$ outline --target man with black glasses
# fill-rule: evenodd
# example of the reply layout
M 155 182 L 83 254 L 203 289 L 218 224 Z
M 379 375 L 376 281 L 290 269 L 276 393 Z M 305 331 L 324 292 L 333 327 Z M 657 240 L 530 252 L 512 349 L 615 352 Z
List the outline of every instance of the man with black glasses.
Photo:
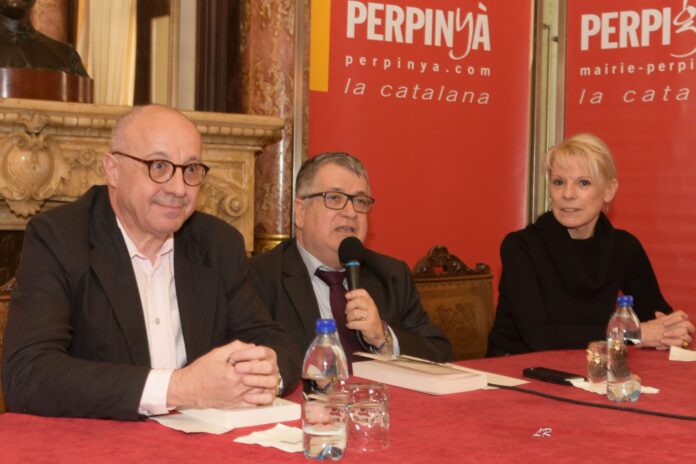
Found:
M 283 384 L 289 392 L 299 379 L 300 352 L 281 327 L 271 319 L 249 280 L 249 267 L 241 234 L 220 219 L 193 210 L 208 169 L 201 159 L 202 140 L 195 126 L 178 111 L 157 105 L 134 108 L 115 124 L 109 153 L 104 155 L 103 165 L 108 185 L 93 187 L 76 202 L 36 216 L 27 226 L 16 289 L 12 296 L 5 340 L 3 383 L 9 411 L 55 416 L 99 417 L 132 420 L 182 407 L 221 408 L 271 403 Z
M 282 243 L 266 254 L 253 257 L 251 262 L 256 274 L 256 288 L 277 321 L 291 334 L 302 350 L 306 350 L 313 339 L 315 322 L 319 318 L 336 318 L 340 340 L 348 356 L 356 350 L 368 350 L 384 354 L 408 354 L 438 361 L 451 360 L 452 354 L 451 345 L 440 329 L 430 321 L 422 306 L 406 263 L 365 249 L 360 268 L 360 288 L 347 292 L 343 265 L 339 258 L 339 246 L 346 237 L 355 237 L 363 243 L 368 232 L 368 216 L 376 201 L 371 197 L 367 171 L 358 159 L 346 153 L 324 153 L 305 162 L 297 175 L 294 207 L 296 238 Z

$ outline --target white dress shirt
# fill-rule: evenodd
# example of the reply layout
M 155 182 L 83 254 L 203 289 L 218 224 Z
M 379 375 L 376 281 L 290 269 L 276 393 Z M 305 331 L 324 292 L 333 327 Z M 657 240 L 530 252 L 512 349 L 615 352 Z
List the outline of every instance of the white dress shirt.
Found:
M 152 369 L 148 375 L 139 406 L 139 413 L 146 415 L 164 414 L 168 412 L 166 400 L 169 383 L 174 370 L 184 366 L 187 362 L 185 346 L 181 326 L 174 276 L 174 238 L 167 239 L 158 253 L 154 264 L 139 251 L 117 218 L 117 223 L 125 240 L 137 282 L 145 323 Z

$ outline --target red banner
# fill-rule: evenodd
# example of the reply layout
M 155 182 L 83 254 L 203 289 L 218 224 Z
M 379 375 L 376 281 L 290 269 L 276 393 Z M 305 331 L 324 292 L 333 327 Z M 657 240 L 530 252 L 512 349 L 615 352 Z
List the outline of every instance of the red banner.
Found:
M 376 205 L 371 215 L 368 247 L 413 263 L 435 245 L 445 245 L 469 265 L 479 262 L 489 263 L 495 274 L 499 274 L 499 244 L 507 232 L 523 227 L 529 138 L 530 87 L 533 4 L 531 0 L 508 2 L 479 1 L 411 0 L 387 3 L 366 1 L 313 0 L 309 155 L 325 151 L 347 151 L 359 157 L 368 169 Z
M 618 168 L 619 190 L 609 214 L 616 227 L 628 230 L 639 238 L 648 252 L 665 296 L 674 307 L 690 311 L 692 318 L 696 318 L 696 293 L 693 288 L 696 270 L 696 171 L 693 159 L 696 147 L 696 94 L 696 0 L 568 0 L 567 29 L 568 33 L 566 77 L 566 134 L 593 132 L 605 140 L 613 151 Z

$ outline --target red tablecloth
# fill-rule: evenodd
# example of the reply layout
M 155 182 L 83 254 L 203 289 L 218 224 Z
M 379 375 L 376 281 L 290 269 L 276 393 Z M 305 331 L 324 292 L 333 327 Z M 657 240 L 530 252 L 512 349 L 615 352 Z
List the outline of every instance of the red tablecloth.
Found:
M 574 405 L 507 390 L 485 390 L 445 396 L 432 396 L 390 386 L 391 446 L 387 451 L 364 453 L 347 450 L 342 463 L 437 463 L 464 462 L 487 463 L 524 463 L 605 462 L 640 463 L 691 462 L 696 455 L 696 423 L 692 422 Z M 102 420 L 46 418 L 10 413 L 0 415 L 0 463 L 46 462 L 51 464 L 66 462 L 182 462 L 211 463 L 308 462 L 300 453 L 288 454 L 275 449 L 234 443 L 234 438 L 268 426 L 239 429 L 224 435 L 186 434 L 166 428 L 152 421 L 134 423 Z M 643 383 L 661 389 L 658 395 L 643 395 L 633 407 L 696 416 L 696 363 L 669 362 L 666 353 L 649 350 L 633 350 L 629 357 L 630 368 L 641 376 Z M 462 365 L 520 378 L 523 367 L 543 366 L 583 374 L 585 369 L 584 351 L 556 351 L 502 358 L 467 361 Z M 533 381 L 524 387 L 570 398 L 608 404 L 606 398 L 571 387 Z M 290 399 L 298 400 L 297 391 Z M 299 421 L 288 424 L 299 426 Z

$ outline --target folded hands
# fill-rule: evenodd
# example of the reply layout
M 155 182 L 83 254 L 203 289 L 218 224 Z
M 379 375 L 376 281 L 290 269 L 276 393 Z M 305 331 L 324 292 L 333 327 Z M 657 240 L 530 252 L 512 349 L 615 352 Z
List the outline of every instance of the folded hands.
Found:
M 641 345 L 645 347 L 653 347 L 659 350 L 667 350 L 671 346 L 679 346 L 685 348 L 693 341 L 693 336 L 695 329 L 694 325 L 689 319 L 687 314 L 680 310 L 667 315 L 659 311 L 655 312 L 656 319 L 641 323 Z

